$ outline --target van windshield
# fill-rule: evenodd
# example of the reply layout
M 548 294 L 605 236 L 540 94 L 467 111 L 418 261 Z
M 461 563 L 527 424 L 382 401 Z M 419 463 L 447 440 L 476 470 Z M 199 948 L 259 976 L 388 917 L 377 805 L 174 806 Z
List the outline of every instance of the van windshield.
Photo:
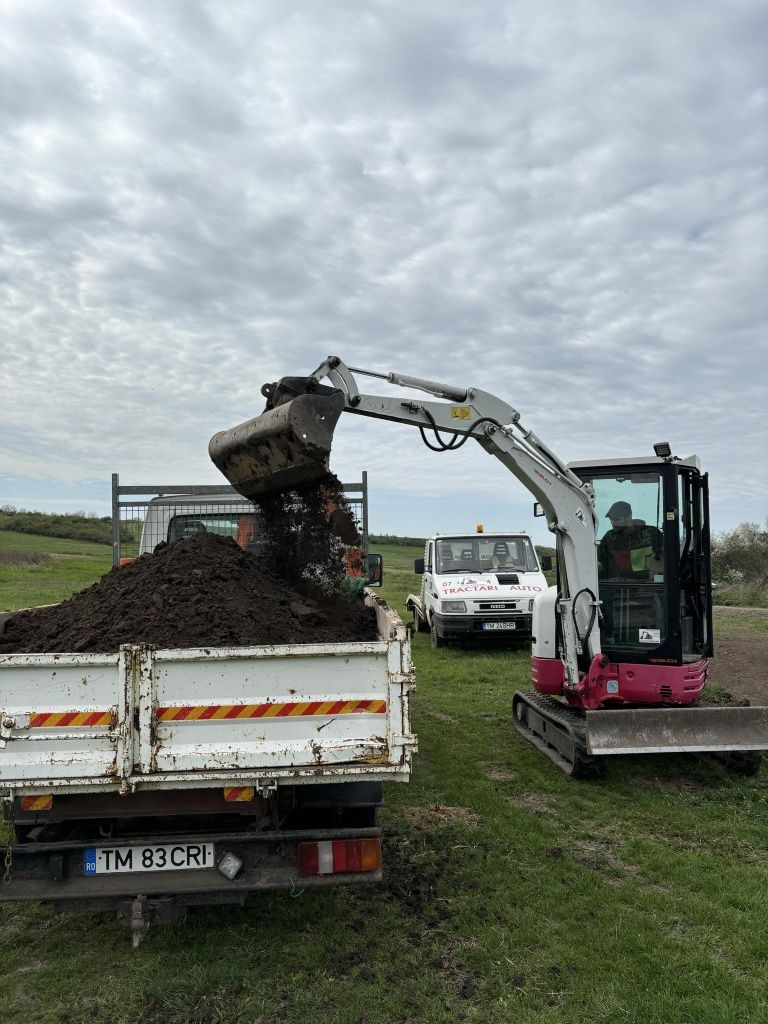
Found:
M 501 569 L 519 572 L 540 571 L 532 543 L 529 538 L 517 536 L 489 536 L 478 534 L 464 537 L 439 537 L 436 542 L 436 573 L 441 574 L 456 572 L 483 572 Z

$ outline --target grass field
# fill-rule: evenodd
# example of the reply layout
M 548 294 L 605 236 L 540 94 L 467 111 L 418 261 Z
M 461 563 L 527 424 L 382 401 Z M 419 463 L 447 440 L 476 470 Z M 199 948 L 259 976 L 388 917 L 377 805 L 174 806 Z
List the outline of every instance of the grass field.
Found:
M 12 904 L 0 908 L 0 1019 L 15 1024 L 301 1024 L 314 1020 L 356 1024 L 555 1022 L 559 1024 L 751 1024 L 768 1019 L 768 854 L 767 850 L 768 772 L 743 781 L 689 758 L 629 758 L 611 765 L 605 780 L 573 784 L 514 735 L 508 710 L 513 690 L 528 682 L 528 652 L 431 650 L 428 636 L 417 635 L 413 643 L 417 675 L 414 721 L 420 744 L 412 783 L 387 785 L 384 813 L 386 882 L 369 890 L 326 890 L 253 896 L 244 908 L 193 911 L 183 924 L 152 932 L 137 953 L 110 915 L 55 917 L 47 907 Z M 385 597 L 402 612 L 405 595 L 418 584 L 411 565 L 422 549 L 377 545 L 385 557 Z M 109 552 L 77 553 L 98 574 Z M 49 594 L 38 580 L 40 599 L 50 601 L 62 580 L 52 578 Z M 17 601 L 12 585 L 4 581 L 4 601 Z
M 53 562 L 34 566 L 0 565 L 0 612 L 61 601 L 94 582 L 112 567 L 112 546 L 2 530 L 0 534 L 0 552 L 38 552 L 52 556 Z

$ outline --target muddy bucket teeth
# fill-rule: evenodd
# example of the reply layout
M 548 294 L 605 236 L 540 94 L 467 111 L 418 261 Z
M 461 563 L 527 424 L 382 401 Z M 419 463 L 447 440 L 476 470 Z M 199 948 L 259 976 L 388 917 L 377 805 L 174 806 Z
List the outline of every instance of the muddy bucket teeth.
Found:
M 209 453 L 213 462 L 239 493 L 249 499 L 310 483 L 326 475 L 334 430 L 345 405 L 345 399 L 341 392 L 333 391 L 327 394 L 301 394 L 243 423 L 214 435 L 209 442 Z

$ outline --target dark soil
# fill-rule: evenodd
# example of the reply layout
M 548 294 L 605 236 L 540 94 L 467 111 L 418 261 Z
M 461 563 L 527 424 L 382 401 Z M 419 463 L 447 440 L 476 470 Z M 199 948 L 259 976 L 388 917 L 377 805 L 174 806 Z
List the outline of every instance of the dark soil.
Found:
M 99 582 L 58 605 L 15 614 L 7 620 L 0 638 L 0 653 L 115 652 L 121 643 L 148 643 L 160 648 L 209 647 L 363 641 L 377 639 L 375 612 L 358 601 L 352 602 L 339 593 L 323 593 L 316 584 L 311 595 L 303 586 L 290 585 L 258 557 L 242 550 L 234 540 L 207 533 L 156 548 L 125 567 L 111 570 Z
M 768 705 L 768 610 L 763 609 L 714 606 L 714 643 L 715 657 L 710 663 L 709 682 L 726 690 L 739 701 L 746 699 L 756 706 Z
M 303 487 L 261 496 L 254 501 L 263 513 L 266 549 L 262 554 L 266 565 L 284 579 L 288 580 L 305 593 L 313 594 L 344 590 L 347 575 L 362 576 L 359 546 L 361 541 L 353 515 L 345 497 L 340 481 L 331 473 L 319 481 Z

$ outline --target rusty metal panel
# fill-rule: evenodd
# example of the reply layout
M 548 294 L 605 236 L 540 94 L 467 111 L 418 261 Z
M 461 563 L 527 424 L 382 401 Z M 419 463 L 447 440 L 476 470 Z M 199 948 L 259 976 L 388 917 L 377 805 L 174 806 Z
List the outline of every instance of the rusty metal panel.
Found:
M 376 611 L 381 639 L 373 642 L 161 651 L 125 645 L 118 655 L 1 655 L 0 661 L 0 766 L 0 791 L 23 795 L 41 789 L 60 792 L 97 792 L 117 785 L 122 792 L 150 789 L 207 788 L 217 784 L 271 786 L 278 782 L 310 784 L 328 779 L 408 780 L 416 739 L 410 734 L 409 697 L 414 684 L 408 633 L 397 615 L 369 590 L 365 599 Z
M 370 757 L 387 757 L 387 720 L 390 713 L 386 644 L 337 644 L 279 648 L 254 648 L 238 651 L 236 660 L 220 650 L 215 658 L 194 656 L 196 652 L 156 652 L 154 667 L 154 728 L 153 769 L 161 772 L 227 769 L 268 770 L 274 768 L 330 765 Z
M 132 698 L 126 687 L 126 676 L 122 655 L 25 655 L 0 655 L 0 718 L 6 725 L 4 738 L 0 743 L 0 790 L 9 781 L 33 783 L 41 778 L 67 780 L 97 777 L 114 785 L 121 773 L 130 770 L 128 725 Z

